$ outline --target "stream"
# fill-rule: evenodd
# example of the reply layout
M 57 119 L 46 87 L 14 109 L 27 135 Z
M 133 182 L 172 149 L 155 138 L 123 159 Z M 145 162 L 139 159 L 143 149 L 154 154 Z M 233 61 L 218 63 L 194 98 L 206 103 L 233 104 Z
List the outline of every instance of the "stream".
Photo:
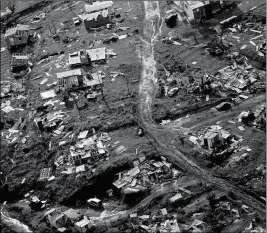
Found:
M 18 220 L 14 218 L 9 217 L 7 213 L 4 211 L 3 210 L 3 206 L 1 209 L 1 219 L 2 223 L 8 226 L 15 232 L 32 232 L 27 225 L 24 224 Z

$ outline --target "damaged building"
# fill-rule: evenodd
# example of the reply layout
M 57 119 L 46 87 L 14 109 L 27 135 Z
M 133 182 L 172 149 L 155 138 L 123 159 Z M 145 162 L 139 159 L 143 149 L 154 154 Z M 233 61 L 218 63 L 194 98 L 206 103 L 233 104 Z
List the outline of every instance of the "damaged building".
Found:
M 106 1 L 102 2 L 94 2 L 91 4 L 85 4 L 85 8 L 86 14 L 80 17 L 83 19 L 86 29 L 89 30 L 93 28 L 96 28 L 107 24 L 110 23 L 111 17 L 110 18 L 110 13 L 113 3 L 112 1 Z
M 106 48 L 104 47 L 100 47 L 102 48 L 97 48 L 86 50 L 87 53 L 91 62 L 105 62 L 106 60 Z
M 233 3 L 228 1 L 189 1 L 185 0 L 177 3 L 175 4 L 179 4 L 181 3 L 183 11 L 185 12 L 188 17 L 188 20 L 197 22 L 196 21 L 208 18 L 210 18 L 218 11 L 222 8 L 226 7 L 231 4 Z M 176 2 L 175 0 L 174 4 Z
M 101 11 L 96 12 L 92 13 L 89 13 L 83 16 L 84 23 L 87 30 L 88 30 L 102 26 L 107 24 L 110 23 L 110 16 L 108 10 L 103 10 Z
M 4 37 L 8 48 L 10 49 L 14 47 L 22 45 L 26 45 L 28 43 L 29 35 L 30 37 L 29 29 L 29 25 L 27 25 L 17 24 L 16 27 L 13 27 L 6 30 Z

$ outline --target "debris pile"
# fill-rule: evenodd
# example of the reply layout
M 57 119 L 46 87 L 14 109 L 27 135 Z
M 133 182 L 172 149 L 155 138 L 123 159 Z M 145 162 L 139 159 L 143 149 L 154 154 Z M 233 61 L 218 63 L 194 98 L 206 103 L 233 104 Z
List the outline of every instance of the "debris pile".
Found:
M 226 51 L 230 49 L 231 45 L 231 44 L 226 42 L 226 41 L 221 38 L 214 38 L 214 39 L 209 42 L 208 42 L 206 46 L 209 47 L 205 50 L 208 52 L 213 55 L 221 55 Z
M 61 173 L 66 174 L 70 174 L 74 172 L 78 173 L 83 172 L 88 169 L 94 172 L 93 168 L 97 162 L 107 160 L 109 159 L 109 154 L 107 149 L 108 145 L 104 145 L 103 142 L 107 142 L 107 141 L 111 140 L 107 133 L 101 133 L 97 135 L 94 130 L 91 132 L 88 130 L 80 132 L 78 136 L 75 145 L 69 147 L 69 155 L 65 154 L 66 155 L 59 155 L 56 159 L 55 164 L 57 169 L 61 170 Z M 59 143 L 59 146 L 65 146 L 68 142 L 68 138 L 74 138 L 74 133 L 69 132 L 63 137 Z M 67 167 L 67 171 L 65 170 Z
M 118 174 L 118 178 L 113 184 L 117 191 L 121 193 L 126 194 L 138 193 L 150 188 L 154 184 L 160 183 L 164 181 L 182 176 L 182 172 L 178 171 L 177 169 L 173 168 L 171 163 L 167 162 L 166 158 L 163 156 L 161 161 L 148 160 L 143 156 L 133 162 L 134 166 L 131 170 Z

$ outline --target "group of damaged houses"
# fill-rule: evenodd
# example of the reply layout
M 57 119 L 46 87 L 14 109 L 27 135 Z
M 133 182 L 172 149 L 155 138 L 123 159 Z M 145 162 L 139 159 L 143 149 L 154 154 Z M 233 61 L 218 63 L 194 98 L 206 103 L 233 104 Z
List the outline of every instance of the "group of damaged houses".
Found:
M 136 201 L 143 197 L 150 189 L 153 185 L 179 178 L 184 174 L 177 169 L 163 156 L 156 160 L 147 159 L 145 155 L 141 157 L 133 161 L 132 168 L 118 173 L 114 178 L 115 181 L 112 184 L 112 188 L 106 191 L 106 194 L 108 198 L 118 197 L 119 196 L 127 202 Z M 93 218 L 89 218 L 85 215 L 81 214 L 79 210 L 67 209 L 64 206 L 47 210 L 44 215 L 46 221 L 60 232 L 64 232 L 71 226 L 80 232 L 87 232 L 98 220 Z M 80 153 L 70 155 L 73 164 L 80 165 L 76 167 L 76 173 L 77 172 L 85 171 L 81 167 L 85 168 L 85 164 L 92 155 L 94 150 L 87 150 L 87 155 L 82 157 Z M 192 194 L 192 192 L 182 187 L 179 187 L 176 194 L 169 198 L 169 203 L 173 205 L 183 201 L 185 197 Z M 24 195 L 32 208 L 45 208 L 46 201 L 40 201 L 37 196 L 34 195 L 34 190 Z M 101 209 L 104 207 L 102 201 L 95 197 L 87 200 L 87 203 L 92 207 Z M 55 178 L 51 178 L 51 168 L 41 170 L 40 181 L 48 178 L 49 182 Z M 179 229 L 178 223 L 168 220 L 160 227 L 163 229 L 167 228 L 174 229 Z M 151 217 L 148 215 L 142 215 L 138 216 L 136 212 L 129 216 L 134 223 L 138 218 L 142 221 L 147 221 Z M 92 141 L 97 138 L 95 134 L 92 136 L 82 140 L 78 143 L 86 142 L 86 145 L 93 145 Z M 96 142 L 102 144 L 102 149 L 98 149 L 97 153 L 102 155 L 106 153 L 103 145 L 100 141 Z M 166 208 L 161 209 L 161 216 L 167 216 L 168 213 Z M 80 132 L 79 138 L 87 136 L 88 131 Z M 110 139 L 107 134 L 101 134 L 99 138 L 104 137 L 108 142 Z M 140 230 L 147 230 L 145 225 L 142 225 Z M 59 166 L 60 162 L 58 159 L 55 165 Z M 119 146 L 116 150 L 122 150 Z M 190 229 L 196 223 L 194 222 Z M 87 141 L 91 141 L 91 143 L 87 143 Z M 70 150 L 74 150 L 73 146 Z
M 111 18 L 114 14 L 113 3 L 112 1 L 105 1 L 103 2 L 94 2 L 91 4 L 85 4 L 85 9 L 86 13 L 78 16 L 83 20 L 85 26 L 87 30 L 111 23 Z M 31 30 L 29 25 L 17 24 L 15 27 L 9 28 L 6 31 L 4 36 L 6 44 L 9 49 L 14 51 L 15 47 L 22 46 L 29 44 L 32 40 L 33 34 L 31 34 Z M 83 50 L 73 53 L 69 55 L 69 66 L 83 65 L 87 65 L 94 61 L 105 60 L 105 48 L 100 48 L 96 49 L 88 50 Z M 29 60 L 29 54 L 23 54 L 13 53 L 11 61 L 11 70 L 13 73 L 14 77 L 19 77 L 26 74 L 30 72 L 32 64 Z M 66 85 L 79 86 L 83 85 L 85 86 L 96 85 L 102 81 L 91 78 L 95 81 L 90 83 L 87 82 L 83 83 L 82 78 L 82 70 L 76 70 L 74 71 L 66 72 L 58 75 L 60 86 Z M 80 23 L 80 19 L 74 20 L 74 24 Z M 67 85 L 65 80 L 63 82 L 62 78 L 69 79 Z M 74 81 L 73 77 L 77 77 Z
M 42 99 L 46 100 L 55 97 L 58 92 L 68 93 L 68 91 L 73 90 L 73 91 L 82 89 L 88 91 L 87 96 L 88 99 L 93 99 L 97 96 L 95 90 L 101 89 L 102 79 L 105 75 L 101 71 L 95 73 L 89 74 L 80 68 L 78 70 L 77 66 L 88 66 L 94 63 L 102 63 L 106 61 L 107 56 L 113 56 L 117 55 L 113 51 L 109 50 L 102 46 L 101 48 L 83 49 L 73 53 L 69 54 L 68 64 L 71 68 L 75 67 L 77 68 L 62 72 L 56 74 L 58 80 L 48 86 L 56 85 L 56 88 L 40 93 Z M 6 30 L 5 35 L 6 46 L 13 52 L 18 46 L 23 46 L 28 44 L 33 36 L 30 32 L 30 28 L 29 25 L 25 25 L 17 24 L 16 27 L 13 27 Z M 23 54 L 13 53 L 11 61 L 11 70 L 15 78 L 19 77 L 23 77 L 30 73 L 32 64 L 27 54 Z M 48 113 L 48 116 L 35 118 L 35 121 L 41 131 L 46 131 L 51 132 L 57 128 L 57 121 L 62 120 L 62 116 L 66 117 L 63 122 L 67 122 L 68 118 L 65 114 L 59 111 L 52 114 Z M 113 3 L 112 1 L 108 1 L 104 2 L 95 2 L 91 4 L 85 4 L 86 14 L 83 15 L 97 14 L 101 14 L 102 11 L 111 11 Z M 7 97 L 14 92 L 22 92 L 25 90 L 23 84 L 24 78 L 21 83 L 12 82 L 10 85 L 8 81 L 6 86 L 4 82 L 1 93 L 1 97 Z M 2 110 L 7 113 L 15 109 L 10 106 L 10 100 L 1 105 Z M 93 20 L 99 23 L 90 24 L 90 27 L 100 26 L 107 23 L 106 21 L 102 21 L 97 17 L 93 17 Z M 49 100 L 44 106 L 53 105 L 56 101 Z M 29 121 L 36 113 L 36 111 L 30 111 L 29 116 Z M 77 106 L 78 108 L 82 107 L 82 103 L 78 102 Z M 43 59 L 36 64 L 38 64 L 48 59 Z M 47 81 L 46 77 L 41 83 L 42 84 Z M 20 95 L 17 99 L 26 98 Z M 84 18 L 85 26 L 88 28 L 85 23 L 87 18 Z M 40 75 L 33 79 L 38 79 Z M 14 142 L 14 138 L 9 141 Z M 110 20 L 110 13 L 108 17 Z

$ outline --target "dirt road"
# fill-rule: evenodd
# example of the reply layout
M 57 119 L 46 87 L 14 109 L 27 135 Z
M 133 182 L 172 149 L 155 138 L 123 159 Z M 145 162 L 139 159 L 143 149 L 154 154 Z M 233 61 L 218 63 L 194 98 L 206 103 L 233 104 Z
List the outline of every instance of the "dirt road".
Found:
M 171 138 L 177 137 L 177 132 L 172 131 L 165 128 L 154 123 L 152 119 L 151 108 L 152 99 L 155 94 L 156 86 L 157 81 L 155 77 L 156 69 L 156 63 L 154 57 L 154 45 L 158 35 L 161 33 L 161 26 L 163 21 L 161 17 L 158 2 L 148 1 L 150 2 L 144 2 L 145 11 L 144 34 L 144 46 L 141 52 L 141 57 L 143 64 L 142 80 L 140 84 L 140 92 L 139 115 L 143 125 L 149 135 L 155 142 L 159 151 L 166 155 L 171 161 L 189 173 L 195 175 L 199 179 L 206 182 L 216 188 L 223 191 L 232 191 L 249 206 L 263 216 L 265 215 L 265 205 L 256 198 L 251 196 L 237 188 L 236 185 L 226 180 L 221 179 L 201 168 L 200 166 L 173 147 L 166 143 L 166 137 Z

